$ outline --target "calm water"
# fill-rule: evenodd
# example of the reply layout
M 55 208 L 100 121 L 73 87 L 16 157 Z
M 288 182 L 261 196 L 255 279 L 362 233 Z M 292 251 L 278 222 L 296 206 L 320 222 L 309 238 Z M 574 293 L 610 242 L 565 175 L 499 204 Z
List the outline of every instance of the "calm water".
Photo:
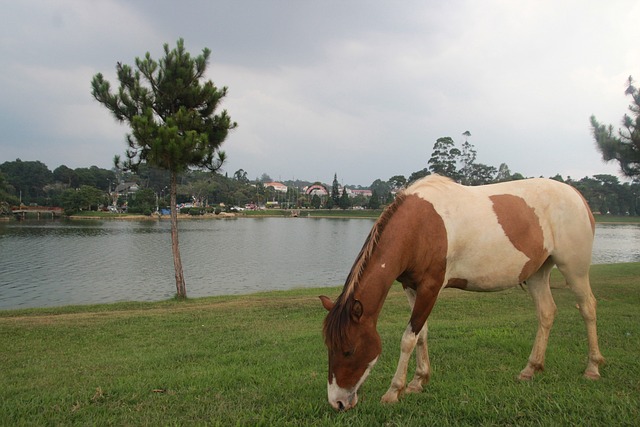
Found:
M 168 221 L 97 221 L 77 222 L 54 221 L 44 222 L 29 221 L 20 223 L 0 223 L 0 309 L 98 303 L 131 300 L 159 300 L 172 297 L 176 293 L 170 245 L 170 225 Z M 254 218 L 241 218 L 224 220 L 195 220 L 180 222 L 180 244 L 188 295 L 192 297 L 308 287 L 335 286 L 342 284 L 373 223 L 368 219 Z M 593 263 L 608 263 L 640 261 L 640 225 L 601 225 L 597 226 Z

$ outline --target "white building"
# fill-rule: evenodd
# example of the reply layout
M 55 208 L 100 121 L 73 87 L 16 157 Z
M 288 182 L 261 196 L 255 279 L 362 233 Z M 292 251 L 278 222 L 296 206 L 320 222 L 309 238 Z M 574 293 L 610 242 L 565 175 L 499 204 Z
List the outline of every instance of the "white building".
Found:
M 264 183 L 264 188 L 273 187 L 275 191 L 285 193 L 288 191 L 288 187 L 285 185 L 279 182 L 268 182 Z

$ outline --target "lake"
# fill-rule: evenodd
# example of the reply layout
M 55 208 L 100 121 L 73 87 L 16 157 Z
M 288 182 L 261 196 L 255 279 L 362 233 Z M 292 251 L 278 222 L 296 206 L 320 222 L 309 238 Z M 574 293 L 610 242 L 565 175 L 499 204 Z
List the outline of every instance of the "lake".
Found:
M 58 221 L 0 222 L 0 309 L 6 309 L 130 301 L 153 301 L 171 298 L 175 292 L 169 221 Z M 180 245 L 188 297 L 236 294 L 307 287 L 337 286 L 342 285 L 373 223 L 372 219 L 296 218 L 237 218 L 220 220 L 195 219 L 180 222 Z M 597 224 L 593 263 L 640 262 L 640 224 L 623 225 Z

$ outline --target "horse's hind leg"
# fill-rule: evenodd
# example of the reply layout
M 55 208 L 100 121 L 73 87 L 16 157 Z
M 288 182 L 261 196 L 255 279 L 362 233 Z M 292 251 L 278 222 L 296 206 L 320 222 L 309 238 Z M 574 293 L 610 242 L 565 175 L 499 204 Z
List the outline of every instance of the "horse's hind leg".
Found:
M 597 303 L 591 289 L 587 267 L 583 272 L 576 272 L 565 266 L 557 266 L 565 278 L 570 288 L 575 294 L 580 312 L 585 322 L 587 333 L 589 350 L 587 367 L 583 375 L 589 379 L 600 379 L 599 365 L 604 363 L 605 359 L 600 352 L 598 342 L 596 322 L 596 309 Z
M 536 273 L 527 280 L 527 288 L 534 301 L 536 308 L 538 320 L 538 329 L 532 350 L 527 365 L 519 374 L 519 379 L 524 380 L 530 380 L 536 372 L 544 369 L 544 360 L 549 337 L 550 330 L 553 324 L 557 309 L 550 290 L 549 279 L 550 273 L 554 263 L 549 259 L 543 265 Z

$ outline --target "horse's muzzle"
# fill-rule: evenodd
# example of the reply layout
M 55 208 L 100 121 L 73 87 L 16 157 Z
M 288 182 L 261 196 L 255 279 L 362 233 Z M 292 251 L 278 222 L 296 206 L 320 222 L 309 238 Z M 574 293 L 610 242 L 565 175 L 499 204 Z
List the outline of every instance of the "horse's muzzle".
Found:
M 334 409 L 338 411 L 345 411 L 350 409 L 356 406 L 358 399 L 357 393 L 353 393 L 346 398 L 333 400 L 329 400 L 329 402 Z

